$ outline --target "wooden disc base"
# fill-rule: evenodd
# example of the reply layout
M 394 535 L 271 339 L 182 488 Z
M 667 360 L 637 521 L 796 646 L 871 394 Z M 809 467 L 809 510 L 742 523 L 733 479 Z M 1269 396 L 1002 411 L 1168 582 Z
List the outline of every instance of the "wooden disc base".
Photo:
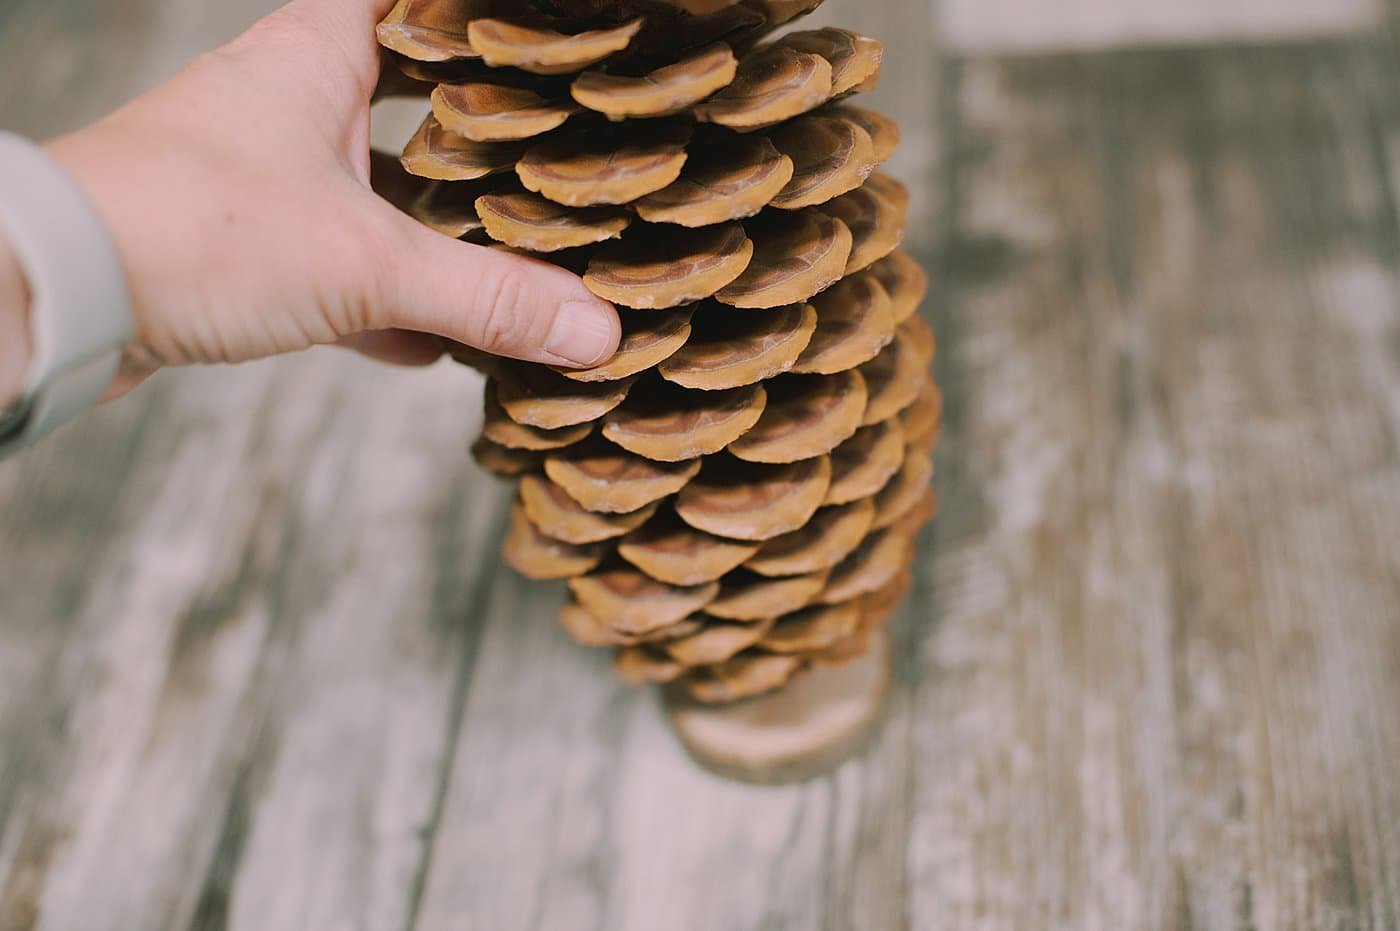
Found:
M 873 638 L 867 654 L 838 666 L 819 666 L 775 693 L 726 705 L 704 705 L 667 693 L 669 723 L 689 754 L 702 766 L 728 778 L 760 784 L 801 781 L 827 773 L 861 749 L 878 724 L 889 687 L 891 662 L 887 635 L 882 632 Z

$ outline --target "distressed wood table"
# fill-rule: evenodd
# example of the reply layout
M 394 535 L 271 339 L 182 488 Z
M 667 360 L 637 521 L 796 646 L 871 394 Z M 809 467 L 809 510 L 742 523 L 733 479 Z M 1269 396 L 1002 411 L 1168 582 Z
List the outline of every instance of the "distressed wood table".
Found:
M 883 36 L 891 49 L 879 102 L 907 127 L 899 165 L 923 206 L 912 242 L 934 272 L 930 300 L 948 403 L 938 470 L 944 512 L 924 540 L 916 591 L 896 627 L 899 678 L 889 720 L 868 756 L 810 784 L 766 789 L 725 783 L 693 768 L 669 736 L 652 696 L 614 683 L 605 656 L 573 647 L 552 622 L 560 591 L 518 579 L 499 564 L 503 493 L 464 454 L 479 417 L 479 386 L 464 370 L 390 371 L 331 350 L 229 369 L 171 372 L 0 470 L 0 929 L 647 929 L 1388 929 L 1400 927 L 1400 63 L 1390 15 L 1361 0 L 1159 4 L 1076 0 L 1061 17 L 1028 0 L 832 3 L 826 16 Z M 45 135 L 80 123 L 148 85 L 271 6 L 270 0 L 7 0 L 0 10 L 0 125 Z

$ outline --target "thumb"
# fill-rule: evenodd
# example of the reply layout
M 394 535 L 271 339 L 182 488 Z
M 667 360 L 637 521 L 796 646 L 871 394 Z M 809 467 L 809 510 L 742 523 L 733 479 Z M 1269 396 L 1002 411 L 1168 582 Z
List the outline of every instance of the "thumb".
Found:
M 375 264 L 382 280 L 368 290 L 380 300 L 385 326 L 431 333 L 498 355 L 557 365 L 588 367 L 604 362 L 615 352 L 622 328 L 614 308 L 588 291 L 579 277 L 557 266 L 490 248 L 457 241 L 431 230 L 378 200 L 383 222 L 395 228 L 384 240 L 394 244 Z

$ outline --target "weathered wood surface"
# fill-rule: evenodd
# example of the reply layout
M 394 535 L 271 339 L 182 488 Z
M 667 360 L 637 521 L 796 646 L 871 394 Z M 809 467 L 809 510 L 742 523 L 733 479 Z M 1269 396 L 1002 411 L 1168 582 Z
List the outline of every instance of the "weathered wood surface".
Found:
M 1381 31 L 1311 43 L 1030 57 L 929 56 L 925 4 L 832 2 L 830 14 L 893 40 L 882 102 L 912 129 L 901 170 L 921 191 L 926 215 L 914 238 L 931 263 L 948 422 L 938 464 L 944 512 L 927 538 L 916 593 L 897 630 L 900 673 L 890 720 L 868 757 L 810 784 L 766 790 L 723 782 L 693 769 L 667 733 L 651 697 L 614 684 L 603 657 L 571 646 L 551 621 L 560 594 L 500 569 L 501 494 L 463 456 L 477 419 L 475 384 L 461 371 L 397 372 L 330 351 L 232 369 L 171 373 L 0 470 L 0 929 L 591 929 L 1034 928 L 1387 929 L 1400 927 L 1400 142 L 1396 51 Z M 0 9 L 0 124 L 51 133 L 111 105 L 271 4 L 26 0 Z

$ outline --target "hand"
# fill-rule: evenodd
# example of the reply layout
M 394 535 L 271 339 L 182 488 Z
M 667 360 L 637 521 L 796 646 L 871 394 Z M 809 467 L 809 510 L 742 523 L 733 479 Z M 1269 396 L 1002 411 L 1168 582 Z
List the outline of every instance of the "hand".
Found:
M 120 393 L 161 365 L 232 362 L 338 342 L 390 361 L 424 364 L 440 356 L 444 337 L 501 355 L 583 367 L 603 361 L 615 351 L 620 325 L 611 306 L 590 294 L 575 275 L 545 263 L 449 239 L 420 225 L 370 191 L 369 108 L 381 63 L 373 28 L 392 0 L 293 0 L 229 45 L 202 57 L 176 78 L 93 126 L 54 142 L 49 149 L 89 193 L 116 239 L 127 273 L 136 315 L 136 335 L 114 393 Z

